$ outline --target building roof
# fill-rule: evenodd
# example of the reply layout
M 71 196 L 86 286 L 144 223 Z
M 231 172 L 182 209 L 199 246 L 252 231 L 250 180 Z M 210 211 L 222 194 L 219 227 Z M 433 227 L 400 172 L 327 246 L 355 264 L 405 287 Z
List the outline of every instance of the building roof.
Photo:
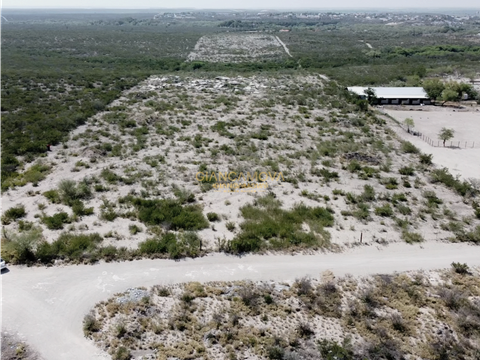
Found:
M 430 99 L 423 88 L 424 87 L 374 87 L 370 88 L 373 89 L 377 98 L 390 99 Z M 348 90 L 355 93 L 360 96 L 365 96 L 365 90 L 369 89 L 366 87 L 359 87 L 347 87 Z

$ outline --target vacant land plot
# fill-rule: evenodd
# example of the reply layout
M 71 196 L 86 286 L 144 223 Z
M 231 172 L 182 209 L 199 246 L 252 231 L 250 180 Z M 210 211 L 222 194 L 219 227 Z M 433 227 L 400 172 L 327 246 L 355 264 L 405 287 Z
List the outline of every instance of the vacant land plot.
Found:
M 282 45 L 277 38 L 271 35 L 256 33 L 242 33 L 240 34 L 224 34 L 208 35 L 201 37 L 195 46 L 194 50 L 189 55 L 187 59 L 193 61 L 197 60 L 201 61 L 224 62 L 238 62 L 262 59 L 277 59 L 285 57 L 285 52 Z
M 454 137 L 452 140 L 453 145 L 458 146 L 459 140 L 461 149 L 465 147 L 465 142 L 467 142 L 467 148 L 472 146 L 474 141 L 477 148 L 480 147 L 480 111 L 465 111 L 434 107 L 424 107 L 422 111 L 398 110 L 385 110 L 389 115 L 402 122 L 407 118 L 412 118 L 415 123 L 415 130 L 418 131 L 436 141 L 438 140 L 438 145 L 441 145 L 441 141 L 438 138 L 438 134 L 443 127 L 449 128 L 455 131 Z
M 413 143 L 424 152 L 433 154 L 433 160 L 437 165 L 448 167 L 453 174 L 461 176 L 466 179 L 473 178 L 480 179 L 480 112 L 472 111 L 460 112 L 449 109 L 428 108 L 418 111 L 414 111 L 386 110 L 385 112 L 401 123 L 407 118 L 412 118 L 415 123 L 415 130 L 420 132 L 434 141 L 435 145 L 439 145 L 440 147 L 430 145 L 419 137 L 413 136 L 399 129 L 398 134 L 403 138 Z M 455 148 L 442 148 L 440 139 L 438 141 L 438 134 L 443 127 L 450 128 L 455 131 L 454 137 L 451 141 Z

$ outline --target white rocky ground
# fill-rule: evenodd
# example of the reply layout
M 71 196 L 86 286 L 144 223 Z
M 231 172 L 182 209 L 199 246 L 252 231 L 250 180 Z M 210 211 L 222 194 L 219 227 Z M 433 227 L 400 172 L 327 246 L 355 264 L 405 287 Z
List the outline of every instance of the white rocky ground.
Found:
M 188 60 L 193 61 L 228 62 L 238 62 L 267 59 L 276 59 L 284 57 L 286 55 L 291 56 L 287 47 L 281 41 L 278 37 L 269 34 L 257 33 L 220 33 L 222 34 L 206 35 L 201 37 L 196 44 L 194 49 L 188 56 Z
M 454 235 L 440 226 L 454 220 L 470 230 L 480 222 L 474 218 L 471 205 L 460 196 L 441 185 L 432 184 L 416 156 L 399 151 L 399 142 L 394 132 L 386 126 L 372 123 L 365 127 L 355 123 L 370 121 L 334 95 L 328 81 L 321 76 L 292 77 L 287 75 L 272 77 L 229 77 L 206 78 L 152 77 L 126 92 L 109 106 L 108 111 L 99 114 L 73 132 L 65 144 L 54 147 L 42 161 L 51 166 L 51 172 L 35 186 L 31 183 L 5 192 L 2 201 L 4 210 L 22 203 L 28 211 L 25 220 L 41 226 L 47 242 L 55 240 L 62 231 L 82 233 L 98 233 L 105 237 L 104 244 L 136 248 L 139 242 L 152 236 L 152 231 L 128 214 L 133 208 L 119 202 L 119 198 L 129 194 L 153 198 L 174 198 L 178 189 L 195 195 L 196 203 L 203 207 L 203 213 L 216 212 L 221 219 L 199 233 L 208 249 L 217 249 L 220 241 L 232 239 L 239 230 L 241 222 L 240 208 L 266 192 L 227 192 L 204 189 L 195 177 L 202 163 L 211 171 L 253 172 L 258 171 L 282 172 L 286 181 L 269 181 L 269 188 L 282 202 L 284 208 L 289 209 L 301 202 L 309 206 L 329 206 L 335 213 L 335 226 L 328 229 L 331 234 L 331 242 L 341 248 L 357 245 L 362 235 L 364 243 L 384 243 L 400 241 L 401 231 L 392 217 L 377 216 L 372 208 L 390 203 L 393 195 L 406 195 L 405 205 L 411 209 L 411 215 L 394 215 L 408 221 L 410 230 L 418 233 L 427 241 L 446 240 Z M 41 221 L 42 216 L 64 211 L 71 215 L 71 207 L 50 203 L 43 193 L 56 188 L 63 179 L 78 181 L 86 179 L 104 191 L 94 191 L 93 199 L 85 201 L 86 207 L 94 207 L 94 215 L 81 217 L 61 230 L 48 230 Z M 366 184 L 374 187 L 377 197 L 370 211 L 371 222 L 361 221 L 345 213 L 356 209 L 338 192 L 360 194 Z M 361 164 L 375 169 L 377 175 L 362 178 L 348 170 L 349 162 L 345 155 L 367 156 Z M 443 201 L 433 216 L 425 212 L 425 191 L 433 191 Z M 102 220 L 101 213 L 105 206 L 124 216 L 111 221 Z M 322 168 L 338 173 L 339 179 L 328 182 L 316 171 Z M 109 183 L 102 174 L 107 169 L 125 179 Z M 416 170 L 414 176 L 402 176 L 397 171 L 404 166 L 411 166 Z M 398 189 L 388 190 L 384 182 L 393 177 L 398 183 Z M 4 228 L 8 231 L 18 232 L 18 224 L 14 222 Z M 134 224 L 143 230 L 133 235 L 129 229 Z M 226 229 L 229 222 L 235 223 L 236 231 Z M 338 152 L 333 157 L 326 154 L 333 149 Z M 105 151 L 107 143 L 115 149 Z M 435 153 L 434 161 L 442 164 Z M 431 153 L 418 144 L 424 152 Z

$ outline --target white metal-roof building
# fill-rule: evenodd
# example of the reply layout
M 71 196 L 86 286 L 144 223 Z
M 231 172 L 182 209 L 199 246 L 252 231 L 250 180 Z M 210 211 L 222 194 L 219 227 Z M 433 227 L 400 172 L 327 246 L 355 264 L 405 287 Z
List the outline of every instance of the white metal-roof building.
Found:
M 393 104 L 418 105 L 422 103 L 429 104 L 430 102 L 429 98 L 423 87 L 374 87 L 370 88 L 374 91 L 379 104 Z M 363 98 L 367 98 L 365 92 L 369 87 L 347 87 L 348 91 L 352 92 Z

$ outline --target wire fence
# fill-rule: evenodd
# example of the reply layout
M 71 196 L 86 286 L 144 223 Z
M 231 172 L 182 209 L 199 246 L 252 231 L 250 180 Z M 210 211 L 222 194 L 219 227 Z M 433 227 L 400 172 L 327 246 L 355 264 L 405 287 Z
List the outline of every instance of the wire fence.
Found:
M 405 127 L 401 126 L 404 131 L 410 134 L 419 138 L 428 144 L 433 147 L 438 147 L 459 148 L 457 149 L 466 148 L 464 149 L 473 148 L 480 148 L 480 141 L 462 141 L 450 140 L 443 142 L 443 140 L 433 139 L 426 135 L 422 133 L 417 131 L 409 130 Z

